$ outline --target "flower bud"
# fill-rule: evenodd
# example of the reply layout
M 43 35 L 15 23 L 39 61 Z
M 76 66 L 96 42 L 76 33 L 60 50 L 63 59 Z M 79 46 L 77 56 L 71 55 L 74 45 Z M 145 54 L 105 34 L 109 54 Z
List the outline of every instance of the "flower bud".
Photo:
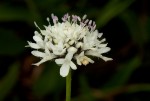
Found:
M 74 53 L 78 51 L 77 50 L 75 47 L 70 47 L 69 49 L 68 47 L 68 52 Z
M 82 64 L 86 66 L 88 63 L 89 65 L 89 62 L 85 57 L 81 62 Z
M 75 41 L 74 40 L 70 40 L 72 41 L 69 41 L 69 45 L 73 45 Z
M 81 47 L 82 49 L 83 43 L 81 42 L 79 42 L 76 44 L 76 48 L 80 48 Z

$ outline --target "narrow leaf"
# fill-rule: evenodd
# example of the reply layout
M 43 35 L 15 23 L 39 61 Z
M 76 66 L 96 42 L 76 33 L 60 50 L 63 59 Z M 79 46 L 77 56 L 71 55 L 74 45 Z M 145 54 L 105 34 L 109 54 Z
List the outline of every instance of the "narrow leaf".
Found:
M 18 79 L 19 73 L 19 65 L 20 64 L 17 63 L 13 64 L 13 65 L 9 67 L 9 71 L 8 72 L 0 81 L 0 101 L 4 101 L 3 100 L 11 90 L 14 86 L 16 83 Z

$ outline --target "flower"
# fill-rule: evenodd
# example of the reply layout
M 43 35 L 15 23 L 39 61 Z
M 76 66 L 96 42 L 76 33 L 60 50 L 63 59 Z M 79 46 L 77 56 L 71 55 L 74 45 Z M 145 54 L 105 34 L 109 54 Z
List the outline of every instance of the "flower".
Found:
M 33 64 L 39 66 L 41 64 L 49 60 L 51 60 L 56 57 L 52 52 L 51 54 L 47 48 L 46 47 L 45 52 L 41 52 L 37 50 L 36 51 L 32 51 L 31 54 L 37 57 L 43 58 L 40 60 L 42 61 L 38 61 L 40 62 Z
M 78 65 L 83 65 L 81 64 L 86 65 L 90 63 L 88 62 L 93 63 L 94 63 L 94 61 L 86 56 L 85 57 L 84 52 L 83 50 L 80 54 L 75 56 L 76 60 Z
M 73 54 L 69 53 L 68 53 L 65 58 L 56 59 L 55 62 L 58 64 L 62 64 L 61 68 L 60 69 L 60 75 L 64 77 L 68 75 L 70 67 L 74 70 L 78 68 L 76 66 L 71 60 L 73 56 Z
M 100 58 L 104 60 L 105 61 L 109 61 L 113 58 L 109 58 L 102 55 L 102 54 L 106 53 L 111 50 L 110 49 L 105 42 L 106 40 L 105 38 L 101 38 L 103 33 L 99 33 L 96 29 L 96 25 L 94 21 L 86 19 L 86 15 L 84 15 L 81 19 L 79 16 L 75 15 L 70 16 L 69 14 L 65 14 L 62 18 L 62 22 L 58 22 L 58 17 L 53 14 L 51 16 L 53 21 L 53 25 L 50 24 L 50 20 L 48 17 L 47 20 L 49 22 L 49 26 L 44 26 L 45 28 L 44 30 L 40 29 L 36 23 L 35 22 L 35 26 L 39 29 L 39 32 L 35 31 L 35 33 L 33 37 L 34 43 L 29 41 L 28 42 L 28 46 L 34 49 L 31 53 L 33 55 L 41 58 L 41 62 L 40 60 L 39 62 L 34 64 L 34 65 L 38 66 L 46 61 L 55 60 L 56 64 L 61 65 L 60 72 L 61 77 L 65 77 L 68 75 L 70 68 L 74 70 L 78 69 L 76 65 L 86 65 L 90 63 L 94 63 L 94 61 L 89 57 L 91 56 Z

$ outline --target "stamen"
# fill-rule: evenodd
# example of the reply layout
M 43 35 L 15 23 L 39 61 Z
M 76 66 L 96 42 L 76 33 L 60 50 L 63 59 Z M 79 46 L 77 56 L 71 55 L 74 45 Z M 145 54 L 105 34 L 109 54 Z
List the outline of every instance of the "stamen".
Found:
M 34 20 L 34 22 L 35 26 L 40 30 L 42 30 L 40 28 Z
M 48 21 L 49 25 L 51 25 L 50 22 L 50 20 L 48 16 L 46 20 Z
M 74 15 L 72 15 L 72 22 L 76 23 L 78 18 L 78 16 Z
M 92 21 L 91 19 L 88 24 L 91 25 Z
M 87 16 L 86 14 L 82 17 L 83 21 Z
M 62 17 L 62 19 L 65 23 L 69 17 L 68 13 L 66 14 Z
M 55 14 L 51 14 L 52 20 L 53 18 L 53 22 L 55 25 L 58 21 L 58 17 L 56 16 L 53 15 Z
M 89 20 L 90 19 L 85 19 L 87 20 L 83 23 L 87 24 Z

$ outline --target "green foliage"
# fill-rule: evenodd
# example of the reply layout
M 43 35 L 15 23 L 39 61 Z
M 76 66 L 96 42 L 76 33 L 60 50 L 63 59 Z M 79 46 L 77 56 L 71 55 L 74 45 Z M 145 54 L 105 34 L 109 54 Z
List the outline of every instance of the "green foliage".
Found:
M 108 83 L 106 83 L 106 85 L 102 88 L 105 89 L 109 89 L 117 87 L 121 87 L 121 86 L 125 85 L 125 82 L 126 84 L 132 74 L 135 70 L 136 69 L 141 65 L 141 61 L 140 57 L 136 57 L 130 60 L 126 63 L 122 64 L 119 66 L 118 67 L 119 71 L 118 69 L 117 73 L 115 73 L 113 77 L 112 77 Z
M 126 92 L 133 92 L 137 90 L 137 91 L 140 90 L 140 87 L 139 88 L 137 87 L 132 86 L 136 89 L 130 89 L 130 87 L 127 87 L 125 86 L 128 81 L 135 70 L 141 65 L 141 61 L 140 57 L 134 57 L 134 58 L 123 64 L 122 64 L 117 68 L 119 69 L 112 77 L 102 88 L 103 93 L 104 93 L 103 97 L 108 96 L 110 95 L 108 94 L 112 94 L 111 93 L 120 91 L 120 88 L 123 92 L 125 87 L 126 88 Z M 142 85 L 138 85 L 140 86 Z
M 4 101 L 3 100 L 10 92 L 16 83 L 18 79 L 19 75 L 19 63 L 14 63 L 13 65 L 9 67 L 9 71 L 8 72 L 0 81 L 0 101 Z
M 13 8 L 7 5 L 2 5 L 4 6 L 0 6 L 0 21 L 29 21 L 31 19 L 31 15 L 28 11 L 27 9 L 19 8 L 15 8 L 11 9 Z
M 0 51 L 0 55 L 9 55 L 14 56 L 19 54 L 22 53 L 25 48 L 25 44 L 26 42 L 20 39 L 16 35 L 13 31 L 7 31 L 3 29 L 0 29 L 0 34 L 1 32 L 0 36 L 1 34 L 0 41 L 0 47 L 1 47 Z
M 129 7 L 134 1 L 135 0 L 122 0 L 124 1 L 118 0 L 110 0 L 107 5 L 103 8 L 102 9 L 98 16 L 98 18 L 96 22 L 98 23 L 98 27 L 103 27 L 105 25 L 112 19 L 121 13 Z
M 131 33 L 130 33 L 132 38 L 134 42 L 140 45 L 141 45 L 145 44 L 148 40 L 149 39 L 148 34 L 147 30 L 146 32 L 147 28 L 146 30 L 146 25 L 142 25 L 142 23 L 138 21 L 140 19 L 138 18 L 137 18 L 136 14 L 134 12 L 130 11 L 128 11 L 124 12 L 124 13 L 120 15 L 120 18 L 123 19 L 121 20 L 125 22 L 127 26 Z
M 80 80 L 81 94 L 82 96 L 81 97 L 86 101 L 93 101 L 94 99 L 93 95 L 92 97 L 92 93 L 90 87 L 91 86 L 89 86 L 85 76 L 84 75 L 80 75 L 79 81 Z
M 25 45 L 27 44 L 27 38 L 22 39 L 17 34 L 17 28 L 13 29 L 17 22 L 21 22 L 21 24 L 16 26 L 24 27 L 24 24 L 28 26 L 31 29 L 24 28 L 24 30 L 28 31 L 35 29 L 33 22 L 36 21 L 40 26 L 45 25 L 46 17 L 53 13 L 61 17 L 64 13 L 77 14 L 82 15 L 87 14 L 89 18 L 94 18 L 97 24 L 97 28 L 104 28 L 109 32 L 106 27 L 109 22 L 114 20 L 114 18 L 120 21 L 125 26 L 124 30 L 117 29 L 119 33 L 123 31 L 127 32 L 126 35 L 122 35 L 122 37 L 129 35 L 130 39 L 126 39 L 127 43 L 123 44 L 120 48 L 115 50 L 114 47 L 111 47 L 113 51 L 111 56 L 115 56 L 114 61 L 112 61 L 114 69 L 118 69 L 109 78 L 104 84 L 104 86 L 98 86 L 94 91 L 89 82 L 89 79 L 93 79 L 93 75 L 91 75 L 91 78 L 86 77 L 85 74 L 77 73 L 78 78 L 75 77 L 77 84 L 77 89 L 75 88 L 76 92 L 71 99 L 74 101 L 97 101 L 103 100 L 108 101 L 112 100 L 115 101 L 113 97 L 122 93 L 131 94 L 139 92 L 150 92 L 150 84 L 146 82 L 130 84 L 129 80 L 136 70 L 140 68 L 142 71 L 144 66 L 150 67 L 149 61 L 150 57 L 149 48 L 148 50 L 150 39 L 150 18 L 145 9 L 145 5 L 139 4 L 140 6 L 136 12 L 137 7 L 133 9 L 134 5 L 139 2 L 135 0 L 107 0 L 102 7 L 95 7 L 96 3 L 94 5 L 95 0 L 91 2 L 90 0 L 79 0 L 75 1 L 63 0 L 25 0 L 21 1 L 17 0 L 9 1 L 10 0 L 4 1 L 0 1 L 0 56 L 2 56 L 1 60 L 4 58 L 16 58 L 12 62 L 6 61 L 10 66 L 7 73 L 0 79 L 0 101 L 2 101 L 9 96 L 10 93 L 13 92 L 12 90 L 18 81 L 18 77 L 21 81 L 25 79 L 19 76 L 19 74 L 23 74 L 29 65 L 30 61 L 34 61 L 27 57 L 31 54 L 25 55 Z M 60 77 L 59 72 L 60 66 L 57 66 L 54 62 L 50 62 L 42 67 L 42 74 L 37 76 L 39 77 L 36 82 L 31 82 L 33 83 L 32 87 L 30 84 L 31 91 L 29 93 L 33 94 L 36 98 L 44 101 L 45 96 L 52 94 L 54 101 L 59 101 L 64 98 L 62 93 L 65 92 L 65 78 Z M 115 42 L 115 41 L 119 42 L 122 41 L 121 38 L 114 36 L 116 32 L 111 31 L 111 35 L 107 35 L 110 39 L 114 39 L 111 44 L 112 46 L 119 47 Z M 133 57 L 129 51 L 132 50 L 133 46 L 137 48 L 136 52 L 136 56 Z M 21 101 L 18 93 L 12 97 L 12 101 Z M 22 31 L 21 34 L 28 36 L 33 36 L 34 32 L 27 33 Z M 9 67 L 1 65 L 0 70 L 2 70 Z M 112 29 L 119 27 L 113 23 Z M 24 71 L 20 71 L 19 67 L 23 68 Z M 107 68 L 104 68 L 106 73 L 101 74 L 107 74 Z M 96 70 L 92 70 L 93 74 L 94 74 Z M 25 98 L 29 98 L 26 93 Z M 98 78 L 102 75 L 97 74 Z M 13 27 L 9 29 L 8 25 Z M 118 59 L 116 64 L 115 62 L 116 58 Z M 26 91 L 22 91 L 23 94 L 27 92 Z M 146 60 L 148 64 L 144 64 Z M 109 61 L 104 64 L 109 64 Z M 146 2 L 144 0 L 140 2 Z M 29 39 L 32 37 L 26 37 Z M 123 58 L 129 58 L 126 60 Z M 28 73 L 24 75 L 31 74 Z M 103 82 L 103 80 L 99 82 Z
M 52 61 L 49 65 L 48 64 L 42 74 L 34 85 L 33 88 L 33 92 L 40 98 L 44 97 L 46 94 L 54 92 L 56 93 L 60 93 L 60 91 L 66 86 L 64 85 L 65 81 L 64 82 L 65 78 L 63 80 L 60 76 L 59 73 L 59 69 L 57 65 L 53 62 Z

